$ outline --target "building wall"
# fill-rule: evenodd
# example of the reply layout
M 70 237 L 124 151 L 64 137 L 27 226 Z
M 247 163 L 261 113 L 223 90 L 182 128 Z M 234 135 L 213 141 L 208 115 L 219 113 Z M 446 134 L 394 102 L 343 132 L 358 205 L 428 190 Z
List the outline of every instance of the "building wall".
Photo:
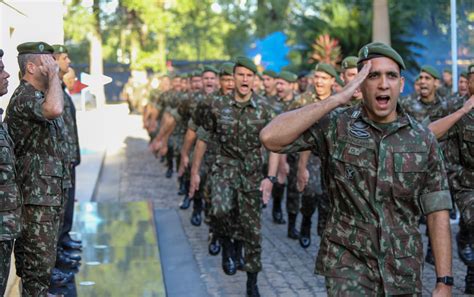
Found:
M 5 108 L 14 89 L 18 86 L 19 80 L 18 75 L 17 52 L 16 48 L 18 44 L 30 41 L 43 41 L 52 44 L 63 43 L 64 38 L 63 23 L 63 4 L 62 0 L 4 0 L 9 4 L 23 13 L 23 15 L 0 2 L 0 47 L 4 50 L 5 54 L 3 60 L 6 69 L 10 74 L 8 94 L 4 96 L 0 102 L 0 107 Z

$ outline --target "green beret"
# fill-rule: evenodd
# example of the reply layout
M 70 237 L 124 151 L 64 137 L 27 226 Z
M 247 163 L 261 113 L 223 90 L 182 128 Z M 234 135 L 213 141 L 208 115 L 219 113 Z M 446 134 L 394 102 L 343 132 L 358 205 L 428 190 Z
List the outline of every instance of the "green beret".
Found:
M 330 64 L 322 63 L 318 63 L 315 67 L 314 71 L 317 72 L 317 71 L 324 72 L 335 78 L 337 76 L 337 72 L 336 71 Z
M 234 68 L 239 66 L 244 67 L 255 73 L 259 72 L 258 71 L 257 67 L 254 62 L 250 59 L 246 57 L 242 56 L 239 56 L 235 58 L 235 64 Z
M 442 71 L 445 72 L 452 74 L 452 69 L 450 68 L 446 68 Z
M 358 56 L 358 60 L 357 65 L 364 61 L 379 57 L 386 57 L 391 59 L 399 65 L 402 70 L 406 69 L 404 62 L 401 56 L 391 47 L 383 43 L 379 42 L 372 42 L 362 47 L 359 51 Z
M 419 74 L 415 77 L 415 81 L 418 81 L 420 78 Z
M 257 72 L 256 75 L 262 80 L 263 80 L 263 76 L 261 72 Z
M 0 50 L 0 58 L 2 58 L 4 54 L 3 50 L 1 48 Z
M 460 77 L 462 77 L 467 78 L 468 74 L 467 76 L 467 71 L 463 71 L 460 73 Z
M 472 64 L 468 66 L 467 74 L 468 73 L 469 74 L 474 73 L 474 64 Z
M 52 46 L 54 50 L 54 54 L 68 53 L 68 52 L 67 48 L 63 45 L 57 44 L 53 45 Z
M 343 86 L 345 85 L 343 80 L 341 79 L 339 75 L 338 74 L 335 78 L 336 83 L 340 85 L 341 87 L 345 87 Z
M 357 66 L 357 64 L 358 58 L 354 56 L 348 56 L 343 60 L 341 64 L 341 68 L 344 70 L 354 68 L 358 67 Z
M 206 72 L 212 72 L 216 74 L 219 74 L 219 71 L 215 68 L 213 66 L 209 66 L 208 65 L 204 66 L 202 73 L 204 74 Z
M 436 79 L 440 79 L 440 75 L 438 71 L 433 67 L 429 65 L 424 65 L 423 67 L 422 65 L 420 72 L 424 72 L 429 74 L 430 75 L 434 78 Z
M 296 82 L 298 78 L 297 75 L 289 71 L 282 71 L 278 74 L 278 78 L 282 79 L 290 83 Z
M 202 71 L 200 70 L 195 70 L 190 73 L 190 77 L 200 77 L 202 75 Z
M 44 42 L 28 42 L 17 45 L 18 55 L 27 54 L 53 54 L 54 50 L 54 48 L 50 45 Z
M 233 71 L 235 64 L 231 62 L 226 62 L 221 65 L 220 72 L 220 76 L 231 75 L 233 75 Z
M 268 69 L 268 70 L 263 71 L 262 75 L 266 75 L 272 77 L 270 78 L 274 78 L 274 79 L 279 77 L 277 73 L 275 71 L 271 70 Z

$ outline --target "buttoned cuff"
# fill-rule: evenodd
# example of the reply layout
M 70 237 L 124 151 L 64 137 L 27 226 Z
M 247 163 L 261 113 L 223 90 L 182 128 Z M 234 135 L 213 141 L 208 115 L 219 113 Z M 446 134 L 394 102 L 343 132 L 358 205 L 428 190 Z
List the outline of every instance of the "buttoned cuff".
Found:
M 426 215 L 433 212 L 443 210 L 448 210 L 452 209 L 452 201 L 451 196 L 449 190 L 445 190 L 443 191 L 439 191 L 425 194 L 420 196 L 420 204 L 424 215 Z

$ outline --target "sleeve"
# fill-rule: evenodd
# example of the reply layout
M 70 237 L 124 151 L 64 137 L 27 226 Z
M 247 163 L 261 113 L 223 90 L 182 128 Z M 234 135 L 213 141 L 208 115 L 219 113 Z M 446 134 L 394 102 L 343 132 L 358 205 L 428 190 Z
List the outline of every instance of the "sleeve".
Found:
M 42 106 L 45 101 L 44 97 L 39 99 L 33 95 L 27 94 L 17 98 L 17 102 L 16 107 L 17 115 L 31 121 L 48 122 L 50 121 L 43 115 L 43 110 Z
M 426 215 L 433 212 L 441 210 L 448 210 L 452 208 L 452 202 L 444 163 L 441 150 L 437 141 L 435 140 L 434 135 L 430 134 L 431 145 L 428 154 L 428 169 L 425 182 L 425 186 L 419 198 L 421 208 L 424 214 Z
M 460 181 L 461 177 L 465 171 L 464 167 L 461 163 L 461 153 L 462 137 L 461 128 L 458 121 L 448 132 L 448 137 L 445 144 L 446 148 L 444 152 L 445 161 L 449 182 L 454 194 L 462 189 Z
M 202 127 L 199 127 L 197 130 L 197 137 L 198 139 L 203 141 L 207 143 L 209 143 L 210 142 L 211 134 L 210 132 L 206 130 Z

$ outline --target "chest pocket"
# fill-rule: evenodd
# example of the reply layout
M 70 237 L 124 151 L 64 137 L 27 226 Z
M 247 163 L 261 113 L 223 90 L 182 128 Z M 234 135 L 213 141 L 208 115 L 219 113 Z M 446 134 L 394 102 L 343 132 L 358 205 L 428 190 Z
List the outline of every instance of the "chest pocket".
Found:
M 333 157 L 337 162 L 332 162 L 335 166 L 329 169 L 332 169 L 335 175 L 342 176 L 349 180 L 367 180 L 371 169 L 375 170 L 374 166 L 376 155 L 374 150 L 369 143 L 363 144 L 358 144 L 339 140 L 336 147 Z
M 218 136 L 218 140 L 222 143 L 227 143 L 231 141 L 232 137 L 236 135 L 237 133 L 237 121 L 232 119 L 218 119 L 217 122 L 216 131 Z
M 249 148 L 256 148 L 261 147 L 261 143 L 259 138 L 259 134 L 260 132 L 264 127 L 266 123 L 266 119 L 255 119 L 251 120 L 247 120 L 245 124 L 245 131 L 246 143 L 248 144 Z
M 395 196 L 402 197 L 409 197 L 418 196 L 420 187 L 423 183 L 425 177 L 428 170 L 428 147 L 420 144 L 421 145 L 408 145 L 401 147 L 393 147 L 393 165 L 394 175 L 393 192 Z

